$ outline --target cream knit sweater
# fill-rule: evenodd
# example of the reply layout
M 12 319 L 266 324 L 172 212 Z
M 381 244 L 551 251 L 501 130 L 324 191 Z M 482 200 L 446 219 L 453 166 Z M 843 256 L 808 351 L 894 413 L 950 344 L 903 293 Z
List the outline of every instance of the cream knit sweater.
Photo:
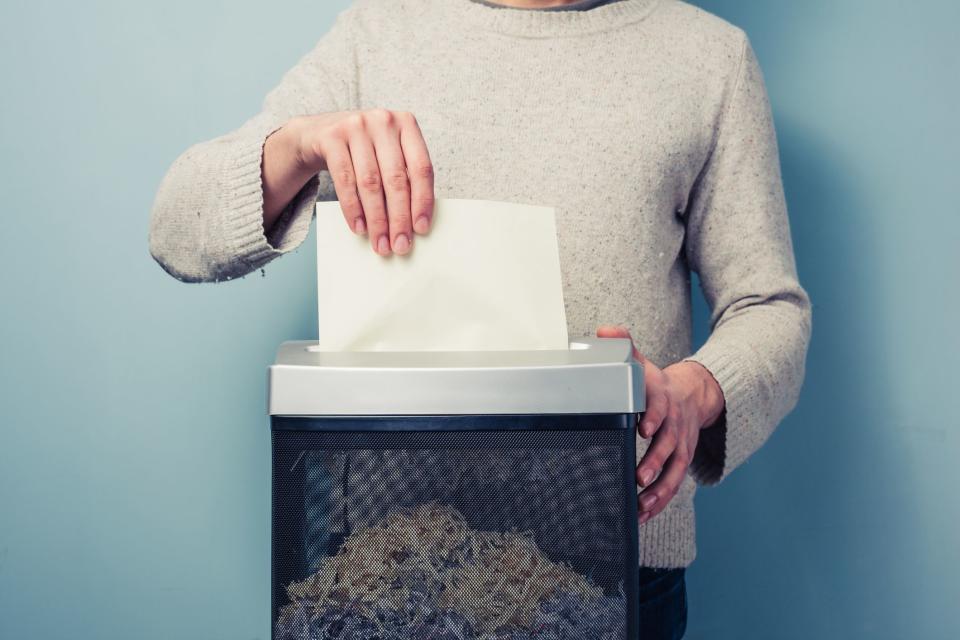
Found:
M 174 162 L 158 190 L 150 224 L 151 255 L 172 275 L 185 281 L 222 281 L 243 276 L 301 244 L 309 228 L 315 199 L 334 199 L 333 185 L 325 172 L 308 183 L 266 238 L 262 229 L 261 151 L 265 137 L 294 115 L 376 107 L 411 111 L 418 119 L 435 165 L 437 197 L 477 198 L 556 206 L 569 335 L 592 335 L 600 323 L 628 325 L 641 352 L 661 367 L 687 358 L 703 364 L 719 382 L 727 402 L 724 422 L 704 431 L 689 475 L 665 511 L 640 528 L 641 565 L 680 568 L 695 558 L 693 497 L 697 483 L 717 483 L 758 449 L 798 399 L 811 324 L 810 302 L 797 280 L 771 113 L 758 61 L 742 31 L 701 10 L 675 0 L 624 0 L 586 11 L 503 10 L 466 0 L 365 0 L 350 8 L 265 99 L 262 112 L 231 133 L 193 146 Z M 710 339 L 694 353 L 691 342 L 690 270 L 697 272 L 712 310 Z

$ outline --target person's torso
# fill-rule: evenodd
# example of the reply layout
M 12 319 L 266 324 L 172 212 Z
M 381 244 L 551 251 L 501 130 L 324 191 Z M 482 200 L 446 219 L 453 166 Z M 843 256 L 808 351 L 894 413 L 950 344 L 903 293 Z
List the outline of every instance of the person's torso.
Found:
M 555 206 L 567 318 L 571 337 L 593 334 L 599 324 L 625 324 L 633 330 L 639 348 L 661 367 L 690 354 L 690 279 L 684 256 L 684 219 L 688 197 L 711 149 L 726 79 L 719 71 L 735 67 L 736 60 L 718 60 L 714 69 L 698 66 L 688 54 L 691 47 L 711 46 L 721 54 L 738 54 L 728 42 L 699 42 L 695 29 L 684 32 L 684 21 L 697 20 L 697 10 L 675 2 L 648 17 L 607 32 L 532 38 L 482 30 L 473 25 L 431 21 L 411 11 L 408 20 L 371 21 L 357 46 L 356 107 L 410 110 L 419 121 L 435 167 L 437 196 L 496 200 Z

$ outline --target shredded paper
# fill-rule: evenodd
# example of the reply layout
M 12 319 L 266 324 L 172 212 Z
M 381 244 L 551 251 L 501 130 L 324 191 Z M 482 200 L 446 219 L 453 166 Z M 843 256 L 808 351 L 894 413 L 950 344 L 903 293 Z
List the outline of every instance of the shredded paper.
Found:
M 282 608 L 275 627 L 277 640 L 534 640 L 621 640 L 625 637 L 626 601 L 622 591 L 610 597 L 584 576 L 545 557 L 529 532 L 496 532 L 472 530 L 457 510 L 431 502 L 414 509 L 398 510 L 372 526 L 355 531 L 346 538 L 335 555 L 327 557 L 313 575 L 286 587 L 291 602 Z

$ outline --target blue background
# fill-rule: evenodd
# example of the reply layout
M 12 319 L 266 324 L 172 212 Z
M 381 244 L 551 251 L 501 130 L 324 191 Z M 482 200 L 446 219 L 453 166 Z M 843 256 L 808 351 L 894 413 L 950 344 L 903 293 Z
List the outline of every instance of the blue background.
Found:
M 265 370 L 281 340 L 315 336 L 313 242 L 254 276 L 225 285 L 187 286 L 165 275 L 147 254 L 147 219 L 153 195 L 168 164 L 189 144 L 230 130 L 256 111 L 265 92 L 325 31 L 344 2 L 50 2 L 5 1 L 0 8 L 0 194 L 3 210 L 0 399 L 0 638 L 251 640 L 269 638 L 269 444 L 265 411 Z M 960 638 L 960 527 L 957 364 L 960 356 L 958 161 L 959 5 L 951 0 L 905 3 L 888 0 L 712 0 L 700 4 L 748 30 L 762 63 L 775 110 L 801 278 L 815 301 L 814 338 L 802 402 L 762 451 L 720 487 L 699 492 L 699 557 L 689 572 L 691 638 Z

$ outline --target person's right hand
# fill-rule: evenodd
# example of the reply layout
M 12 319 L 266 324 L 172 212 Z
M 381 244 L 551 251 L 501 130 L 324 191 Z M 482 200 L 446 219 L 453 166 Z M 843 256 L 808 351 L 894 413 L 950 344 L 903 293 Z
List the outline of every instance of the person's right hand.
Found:
M 343 112 L 297 117 L 284 127 L 296 136 L 297 161 L 311 174 L 327 169 L 333 180 L 344 217 L 351 230 L 359 234 L 368 234 L 372 248 L 380 255 L 405 254 L 411 250 L 414 232 L 424 235 L 431 226 L 434 201 L 433 168 L 425 141 L 415 117 L 410 112 L 375 110 Z

